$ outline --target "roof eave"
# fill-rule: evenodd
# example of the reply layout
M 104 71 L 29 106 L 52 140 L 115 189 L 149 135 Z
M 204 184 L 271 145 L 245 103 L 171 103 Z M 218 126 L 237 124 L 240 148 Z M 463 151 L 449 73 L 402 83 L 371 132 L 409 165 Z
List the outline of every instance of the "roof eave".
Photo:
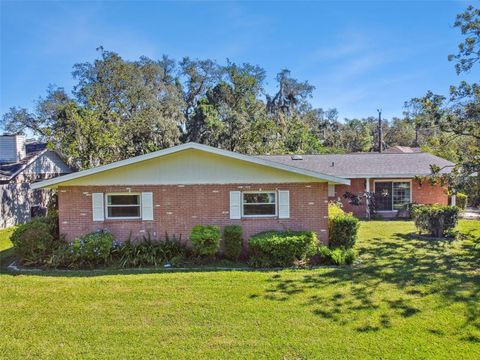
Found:
M 190 149 L 194 149 L 241 160 L 251 163 L 295 173 L 331 183 L 338 184 L 350 185 L 350 180 L 342 177 L 324 174 L 313 171 L 287 165 L 264 159 L 260 159 L 252 156 L 241 154 L 196 143 L 187 143 L 178 146 L 123 160 L 113 163 L 54 178 L 40 182 L 32 184 L 32 189 L 47 188 L 55 188 L 60 184 L 68 181 L 114 169 L 163 156 Z

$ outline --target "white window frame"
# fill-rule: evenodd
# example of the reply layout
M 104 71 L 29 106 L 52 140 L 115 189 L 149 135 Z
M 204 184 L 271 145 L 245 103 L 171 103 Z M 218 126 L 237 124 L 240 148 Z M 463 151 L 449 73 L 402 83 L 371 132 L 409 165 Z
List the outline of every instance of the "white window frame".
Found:
M 137 220 L 142 219 L 142 198 L 141 193 L 137 192 L 117 192 L 113 193 L 106 193 L 105 196 L 105 219 L 112 220 Z M 112 217 L 108 216 L 108 197 L 111 196 L 115 196 L 118 195 L 134 195 L 138 196 L 139 201 L 139 205 L 110 205 L 110 207 L 139 207 L 139 216 L 131 217 Z
M 278 193 L 276 190 L 266 191 L 268 190 L 264 191 L 245 191 L 241 193 L 241 216 L 244 218 L 268 218 L 277 217 L 278 215 Z M 268 194 L 273 193 L 275 194 L 275 202 L 274 204 L 275 212 L 274 214 L 262 215 L 245 215 L 244 212 L 244 194 L 262 194 L 260 193 L 264 193 Z M 261 205 L 270 205 L 273 203 L 254 203 L 250 205 L 256 205 L 254 204 Z
M 379 182 L 391 182 L 392 184 L 392 192 L 393 190 L 393 183 L 401 183 L 408 182 L 410 185 L 410 197 L 409 202 L 411 203 L 413 202 L 412 198 L 413 190 L 412 183 L 412 179 L 375 179 L 374 182 L 374 191 L 372 192 L 376 193 L 376 183 Z M 393 193 L 391 194 L 392 200 L 392 210 L 379 210 L 378 213 L 387 213 L 398 212 L 398 210 L 393 209 Z

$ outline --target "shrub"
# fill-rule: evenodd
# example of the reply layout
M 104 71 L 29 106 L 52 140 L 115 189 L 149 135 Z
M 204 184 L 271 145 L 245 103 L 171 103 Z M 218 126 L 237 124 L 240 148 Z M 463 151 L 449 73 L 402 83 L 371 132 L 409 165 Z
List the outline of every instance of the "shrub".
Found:
M 225 257 L 231 260 L 236 261 L 240 256 L 242 251 L 243 235 L 242 227 L 238 225 L 229 225 L 224 228 L 223 236 L 225 247 Z
M 160 266 L 168 262 L 175 263 L 185 257 L 188 251 L 185 245 L 175 239 L 170 239 L 166 234 L 166 239 L 163 241 L 152 240 L 149 233 L 147 236 L 143 236 L 141 240 L 134 242 L 127 240 L 119 250 L 120 256 L 120 266 L 125 267 L 158 266 Z
M 52 226 L 51 219 L 41 217 L 37 217 L 24 224 L 19 225 L 14 231 L 11 236 L 11 240 L 14 246 L 16 257 L 19 262 L 25 265 L 44 265 L 53 254 L 55 250 L 59 245 L 58 238 L 53 237 L 52 233 L 55 229 Z
M 350 214 L 345 214 L 329 218 L 329 244 L 331 248 L 339 247 L 347 249 L 352 248 L 355 244 L 357 238 L 357 234 L 360 223 L 357 218 Z
M 220 244 L 220 240 L 221 236 L 219 227 L 214 225 L 197 225 L 192 228 L 190 239 L 194 248 L 195 253 L 200 256 L 205 256 L 210 257 L 214 255 L 218 251 Z
M 335 265 L 339 265 L 352 264 L 357 256 L 357 254 L 354 249 L 347 249 L 339 248 L 331 249 L 324 245 L 320 245 L 318 249 L 318 258 L 319 256 L 318 262 L 324 264 Z
M 251 262 L 253 266 L 260 267 L 283 266 L 290 266 L 297 262 L 302 261 L 315 254 L 317 243 L 317 237 L 314 232 L 302 231 L 270 231 L 263 232 L 253 236 L 249 239 L 249 246 L 252 253 Z
M 111 233 L 102 230 L 86 234 L 70 242 L 66 250 L 69 264 L 71 266 L 78 266 L 82 267 L 85 266 L 92 267 L 98 264 L 107 264 L 110 260 L 112 251 L 114 248 L 114 238 Z
M 334 202 L 332 201 L 328 203 L 328 214 L 329 218 L 333 218 L 337 216 L 344 215 L 345 213 L 343 209 L 341 208 L 343 207 L 342 203 L 338 202 Z
M 435 237 L 443 237 L 455 228 L 458 222 L 459 207 L 454 206 L 432 205 L 417 205 L 412 207 L 412 216 L 415 222 L 416 227 L 418 228 L 420 232 L 424 231 Z
M 467 205 L 468 197 L 466 194 L 462 193 L 457 193 L 456 196 L 456 206 L 457 206 L 464 211 Z

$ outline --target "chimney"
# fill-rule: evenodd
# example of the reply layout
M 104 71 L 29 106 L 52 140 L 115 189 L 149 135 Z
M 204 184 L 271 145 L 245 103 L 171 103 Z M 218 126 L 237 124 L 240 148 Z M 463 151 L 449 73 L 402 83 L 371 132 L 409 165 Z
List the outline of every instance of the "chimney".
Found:
M 18 162 L 26 156 L 25 143 L 25 136 L 21 135 L 0 135 L 0 163 L 13 163 Z

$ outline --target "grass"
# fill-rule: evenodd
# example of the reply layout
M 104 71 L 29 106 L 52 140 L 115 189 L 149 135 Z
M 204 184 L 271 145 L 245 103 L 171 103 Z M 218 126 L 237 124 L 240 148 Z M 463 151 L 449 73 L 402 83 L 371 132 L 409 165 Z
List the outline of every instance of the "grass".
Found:
M 147 358 L 212 359 L 235 358 L 301 359 L 308 358 L 348 359 L 361 358 L 449 358 L 476 359 L 480 357 L 480 281 L 478 250 L 474 250 L 473 236 L 479 236 L 480 221 L 461 221 L 460 230 L 471 235 L 470 239 L 454 241 L 430 241 L 413 238 L 406 235 L 415 230 L 411 222 L 391 222 L 373 221 L 362 223 L 359 242 L 360 262 L 353 267 L 274 271 L 235 271 L 90 275 L 85 273 L 26 275 L 0 274 L 0 352 L 4 358 L 43 358 L 132 359 Z
M 10 240 L 10 236 L 14 229 L 14 226 L 6 229 L 0 229 L 0 269 L 5 269 L 13 260 L 14 255 L 12 246 L 14 246 Z

